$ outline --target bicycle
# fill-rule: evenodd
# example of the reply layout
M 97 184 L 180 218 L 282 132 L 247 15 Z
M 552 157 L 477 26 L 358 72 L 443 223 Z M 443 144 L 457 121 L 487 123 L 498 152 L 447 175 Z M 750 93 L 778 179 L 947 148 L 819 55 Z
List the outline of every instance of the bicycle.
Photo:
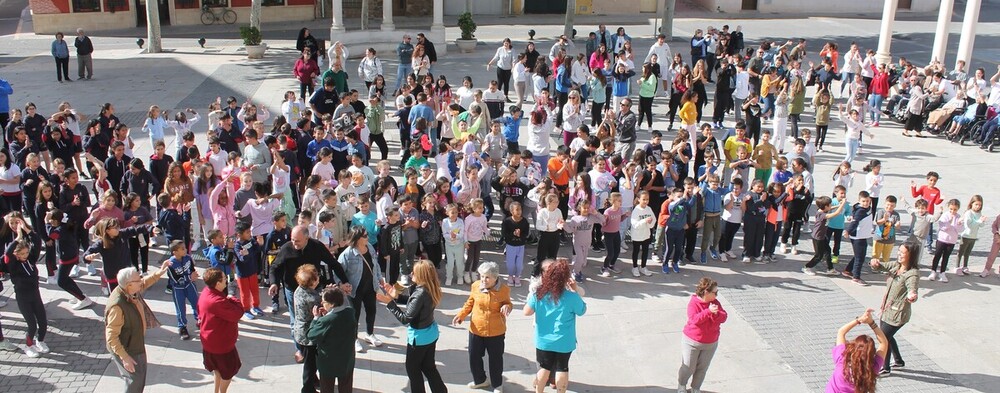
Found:
M 224 10 L 220 13 L 216 13 L 213 7 L 209 7 L 207 4 L 202 6 L 201 21 L 204 25 L 211 25 L 221 21 L 227 24 L 234 24 L 237 20 L 237 14 L 231 9 L 219 7 L 214 8 L 221 8 Z

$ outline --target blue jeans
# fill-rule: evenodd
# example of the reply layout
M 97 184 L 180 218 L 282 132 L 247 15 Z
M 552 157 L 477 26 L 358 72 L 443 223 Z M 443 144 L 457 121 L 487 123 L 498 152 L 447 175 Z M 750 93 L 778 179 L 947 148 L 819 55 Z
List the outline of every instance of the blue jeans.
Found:
M 840 94 L 842 96 L 847 86 L 851 84 L 854 80 L 855 74 L 846 71 L 842 71 L 840 83 L 841 87 Z
M 394 91 L 399 89 L 406 80 L 406 76 L 413 73 L 413 68 L 411 64 L 403 64 L 401 63 L 398 67 L 395 86 Z
M 860 146 L 861 141 L 858 139 L 853 139 L 849 138 L 845 140 L 845 143 L 847 150 L 844 160 L 849 163 L 853 161 L 856 158 L 858 150 Z
M 761 114 L 762 118 L 769 111 L 773 111 L 774 107 L 775 97 L 773 94 L 769 94 L 765 96 L 760 100 L 761 110 Z M 774 116 L 772 112 L 770 116 Z
M 505 259 L 507 270 L 509 277 L 515 277 L 520 278 L 523 270 L 524 256 L 525 246 L 516 246 L 506 245 L 505 254 Z
M 289 324 L 292 337 L 292 341 L 297 351 L 302 351 L 301 345 L 296 342 L 294 335 L 295 310 L 294 305 L 294 291 L 283 285 L 282 291 L 284 292 L 284 295 L 288 309 L 290 321 Z
M 869 100 L 869 105 L 871 106 L 870 117 L 873 122 L 879 122 L 881 114 L 881 105 L 884 99 L 884 97 L 878 94 L 871 94 Z
M 854 255 L 846 267 L 844 272 L 851 272 L 853 279 L 860 279 L 862 267 L 865 263 L 868 245 L 868 239 L 851 239 L 852 247 Z
M 173 288 L 173 295 L 176 315 L 177 317 L 177 326 L 180 328 L 186 327 L 187 323 L 186 314 L 187 310 L 185 300 L 191 304 L 193 314 L 196 320 L 198 319 L 198 311 L 197 307 L 199 295 L 198 294 L 197 289 L 194 283 L 190 283 L 188 286 L 181 288 Z

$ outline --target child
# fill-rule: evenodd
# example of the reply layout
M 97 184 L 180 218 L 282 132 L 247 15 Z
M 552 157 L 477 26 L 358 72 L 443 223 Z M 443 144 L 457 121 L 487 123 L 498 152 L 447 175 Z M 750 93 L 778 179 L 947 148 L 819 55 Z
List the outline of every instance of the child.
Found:
M 650 199 L 649 191 L 643 190 L 639 192 L 637 204 L 632 212 L 630 220 L 632 243 L 632 264 L 633 262 L 632 274 L 635 278 L 641 275 L 650 276 L 653 274 L 646 267 L 647 260 L 649 252 L 649 244 L 652 237 L 652 231 L 656 224 L 656 216 L 649 205 Z M 638 260 L 641 253 L 641 271 Z
M 512 202 L 509 207 L 510 215 L 503 220 L 501 228 L 501 235 L 506 246 L 505 251 L 505 259 L 508 275 L 508 285 L 514 287 L 520 287 L 525 254 L 525 246 L 530 228 L 528 221 L 522 215 L 523 210 L 521 204 L 517 202 Z M 586 256 L 586 249 L 582 254 Z
M 423 210 L 418 214 L 418 218 L 420 227 L 418 231 L 421 245 L 423 252 L 436 268 L 440 268 L 442 256 L 442 234 L 441 223 L 438 219 L 440 214 L 438 206 L 438 201 L 435 195 L 426 195 L 422 201 Z
M 943 213 L 937 221 L 939 226 L 936 245 L 934 255 L 932 262 L 931 274 L 928 278 L 930 281 L 936 279 L 941 282 L 947 283 L 948 281 L 946 274 L 948 260 L 958 240 L 959 233 L 965 230 L 965 226 L 963 220 L 958 214 L 960 207 L 960 202 L 956 199 L 950 199 L 947 205 L 948 211 Z
M 869 194 L 865 191 L 860 191 L 858 203 L 853 206 L 847 230 L 852 246 L 854 254 L 842 273 L 844 276 L 851 277 L 853 282 L 861 286 L 868 286 L 867 282 L 861 279 L 861 268 L 865 264 L 868 245 L 868 240 L 872 237 L 872 233 L 874 229 L 872 220 L 870 200 Z
M 379 233 L 379 245 L 380 267 L 383 272 L 387 274 L 389 284 L 395 285 L 399 276 L 400 257 L 403 251 L 403 232 L 400 214 L 397 207 L 390 207 L 386 213 L 386 221 Z
M 463 277 L 457 269 L 464 267 L 465 259 L 465 250 L 467 246 L 465 241 L 464 222 L 459 216 L 459 206 L 453 203 L 446 207 L 447 218 L 442 221 L 441 226 L 444 239 L 444 244 L 446 260 L 445 271 L 446 283 L 445 285 L 449 286 L 453 285 L 455 277 L 457 277 L 459 285 L 465 284 Z
M 281 195 L 279 209 L 284 212 L 286 216 L 290 216 L 294 215 L 296 210 L 291 188 L 290 177 L 291 168 L 284 162 L 284 156 L 275 150 L 273 156 L 273 162 L 269 171 L 271 175 L 272 186 L 274 195 Z
M 792 190 L 787 188 L 784 183 L 771 183 L 768 187 L 768 194 L 767 205 L 768 209 L 765 227 L 763 256 L 767 262 L 776 262 L 774 254 L 780 235 L 783 223 L 787 218 L 788 211 L 787 206 L 793 198 Z
M 403 253 L 400 265 L 400 284 L 404 286 L 409 286 L 411 282 L 410 273 L 411 275 L 413 264 L 417 263 L 416 255 L 419 245 L 419 233 L 418 229 L 420 225 L 419 216 L 419 212 L 416 208 L 416 200 L 409 195 L 402 195 L 398 201 L 400 208 L 400 213 L 403 223 Z
M 688 221 L 689 217 L 692 213 L 694 201 L 694 195 L 689 195 L 681 188 L 675 188 L 670 195 L 668 208 L 669 216 L 667 222 L 665 236 L 667 244 L 667 251 L 664 253 L 662 270 L 664 274 L 670 274 L 671 268 L 670 262 L 672 259 L 672 267 L 674 273 L 680 273 L 679 265 L 683 253 L 684 243 L 684 233 L 689 227 Z
M 215 229 L 219 229 L 225 237 L 230 237 L 235 235 L 235 225 L 237 220 L 232 201 L 235 195 L 234 186 L 235 178 L 230 174 L 212 189 L 208 199 L 208 203 Z
M 253 187 L 256 198 L 249 200 L 245 206 L 240 210 L 240 214 L 245 217 L 249 216 L 251 220 L 253 236 L 262 238 L 273 229 L 273 224 L 271 218 L 280 205 L 280 201 L 276 199 L 277 195 L 269 195 L 267 185 L 260 183 L 254 183 Z
M 518 140 L 519 138 L 519 128 L 522 115 L 522 111 L 520 107 L 516 105 L 512 105 L 509 110 L 510 115 L 503 117 L 497 120 L 503 125 L 503 136 L 506 141 L 507 146 L 506 150 L 508 151 L 519 150 Z
M 746 207 L 744 203 L 746 196 L 743 190 L 744 184 L 742 179 L 737 178 L 732 181 L 729 188 L 729 192 L 722 198 L 723 210 L 721 216 L 723 226 L 718 243 L 721 261 L 726 263 L 730 259 L 737 259 L 736 254 L 732 252 L 733 241 L 742 223 L 744 214 Z
M 591 190 L 594 197 L 594 206 L 599 214 L 603 214 L 607 206 L 609 206 L 608 199 L 612 190 L 617 187 L 615 177 L 608 171 L 606 161 L 600 157 L 592 157 L 593 167 L 588 174 L 591 180 Z M 593 241 L 593 249 L 598 252 L 606 250 L 603 238 L 603 225 L 598 224 L 594 226 Z
M 937 172 L 931 171 L 926 175 L 927 184 L 918 188 L 915 182 L 911 180 L 911 191 L 912 197 L 921 199 L 927 201 L 927 213 L 934 216 L 935 210 L 935 206 L 941 204 L 943 201 L 940 190 L 935 186 L 940 178 Z M 933 252 L 934 248 L 932 242 L 934 234 L 934 228 L 932 223 L 925 239 L 928 252 Z
M 775 158 L 779 156 L 779 151 L 770 143 L 771 132 L 766 129 L 762 131 L 762 137 L 760 143 L 755 146 L 752 151 L 752 157 L 755 169 L 754 179 L 764 182 L 770 179 L 773 165 Z
M 149 255 L 150 231 L 148 231 L 128 238 L 129 254 L 132 266 L 139 270 L 145 274 L 148 270 Z M 147 207 L 141 206 L 141 197 L 135 193 L 131 193 L 126 196 L 123 205 L 125 207 L 123 217 L 126 223 L 130 223 L 129 226 L 151 224 L 155 224 L 154 218 Z
M 583 199 L 576 202 L 575 207 L 577 214 L 572 216 L 564 225 L 565 230 L 569 233 L 573 235 L 573 276 L 576 282 L 582 282 L 586 279 L 582 272 L 587 262 L 588 250 L 591 246 L 593 228 L 595 224 L 603 224 L 605 221 L 605 217 L 593 209 L 591 201 Z M 517 204 L 518 211 L 520 209 L 519 203 Z M 525 230 L 527 226 L 525 222 Z
M 779 154 L 784 154 L 784 147 L 787 137 L 787 129 L 789 113 L 789 98 L 787 93 L 787 89 L 780 92 L 775 101 L 773 125 L 774 127 L 774 139 L 769 142 L 776 147 Z M 762 135 L 762 140 L 767 140 L 766 131 Z
M 750 159 L 749 151 L 746 147 L 741 145 L 737 149 L 737 160 L 729 164 L 729 167 L 732 172 L 732 179 L 739 178 L 744 179 L 745 182 L 753 180 L 750 176 L 750 169 L 755 167 L 755 162 Z
M 231 296 L 236 296 L 231 287 L 232 283 L 236 281 L 233 276 L 234 262 L 235 255 L 231 254 L 233 248 L 233 244 L 231 239 L 227 242 L 226 236 L 221 233 L 218 229 L 212 229 L 206 234 L 209 246 L 202 249 L 202 253 L 209 261 L 211 268 L 215 268 L 221 270 L 225 275 L 227 279 L 227 289 L 231 290 L 226 292 Z
M 468 253 L 464 270 L 464 282 L 473 282 L 479 279 L 477 271 L 480 260 L 480 254 L 482 247 L 482 241 L 490 234 L 486 216 L 484 214 L 484 201 L 478 197 L 469 202 L 473 213 L 464 219 L 464 231 L 468 245 L 467 244 Z
M 502 125 L 498 118 L 491 123 L 490 133 L 487 134 L 483 139 L 481 150 L 496 159 L 503 157 L 508 150 L 507 141 L 501 133 Z
M 75 221 L 71 220 L 61 210 L 51 209 L 46 217 L 46 229 L 48 241 L 54 241 L 59 258 L 58 275 L 58 286 L 76 298 L 76 302 L 71 302 L 73 310 L 81 310 L 93 304 L 92 300 L 87 297 L 72 278 L 70 272 L 75 268 L 79 261 L 79 246 Z
M 420 168 L 424 165 L 428 165 L 428 161 L 423 155 L 423 150 L 419 143 L 415 143 L 411 145 L 409 150 L 410 154 L 409 158 L 405 162 L 404 169 L 411 168 Z
M 791 189 L 792 199 L 788 202 L 787 216 L 784 222 L 780 244 L 780 249 L 782 254 L 788 253 L 790 247 L 792 255 L 798 255 L 798 251 L 797 247 L 799 240 L 803 223 L 807 221 L 808 209 L 813 199 L 813 195 L 805 185 L 804 178 L 800 175 L 795 175 L 791 181 Z
M 881 169 L 881 161 L 874 159 L 862 169 L 867 173 L 865 177 L 865 189 L 871 196 L 873 210 L 878 208 L 879 197 L 884 183 L 884 176 L 880 173 Z
M 60 192 L 57 207 L 73 225 L 82 225 L 89 216 L 89 208 L 91 204 L 89 193 L 85 186 L 79 183 L 79 176 L 77 171 L 71 168 L 63 171 L 62 175 L 65 182 Z M 80 228 L 80 230 L 71 230 L 70 233 L 74 234 L 77 247 L 83 247 L 85 248 L 89 246 L 89 235 L 87 231 Z M 97 272 L 95 267 L 88 263 L 87 268 L 89 276 L 96 276 Z M 77 253 L 72 256 L 76 257 Z
M 834 173 L 832 177 L 834 182 L 834 186 L 841 186 L 846 189 L 844 190 L 848 190 L 852 187 L 854 178 L 855 171 L 851 170 L 851 165 L 848 161 L 843 161 L 838 167 Z
M 803 273 L 810 275 L 814 275 L 817 273 L 812 268 L 825 259 L 827 263 L 827 270 L 825 274 L 830 275 L 835 275 L 836 273 L 830 258 L 830 250 L 829 237 L 831 232 L 827 224 L 828 220 L 841 215 L 847 203 L 842 199 L 835 210 L 832 207 L 831 197 L 821 196 L 816 199 L 817 211 L 813 225 L 812 235 L 814 250 L 814 256 L 802 269 Z
M 34 261 L 38 259 L 41 248 L 41 240 L 22 219 L 16 228 L 12 228 L 16 233 L 16 240 L 8 245 L 4 253 L 6 268 L 10 271 L 9 276 L 14 288 L 14 293 L 17 299 L 18 308 L 27 325 L 24 350 L 27 357 L 37 358 L 40 354 L 49 353 L 50 349 L 44 341 L 47 333 L 47 317 L 46 312 L 39 289 L 39 277 L 38 270 Z M 13 351 L 17 348 L 7 342 L 0 342 L 0 347 L 7 350 Z
M 259 308 L 260 302 L 260 290 L 258 286 L 258 275 L 261 265 L 260 257 L 262 253 L 260 244 L 254 238 L 251 226 L 241 223 L 236 226 L 237 239 L 233 246 L 233 251 L 236 255 L 235 263 L 237 283 L 240 295 L 240 302 L 244 310 L 244 318 L 251 320 L 264 315 L 263 311 Z M 284 216 L 282 215 L 280 220 L 284 221 Z M 276 305 L 276 301 L 271 304 Z
M 562 230 L 564 222 L 564 218 L 560 209 L 559 211 L 559 197 L 557 192 L 550 192 L 541 197 L 540 204 L 545 206 L 538 209 L 536 217 L 535 226 L 539 233 L 538 249 L 536 255 L 536 261 L 540 262 L 549 259 L 556 257 L 559 249 L 559 236 Z
M 361 199 L 357 200 L 358 212 L 351 217 L 350 227 L 360 226 L 365 228 L 368 234 L 368 241 L 373 250 L 376 250 L 375 246 L 377 245 L 380 227 L 378 223 L 377 215 L 371 208 L 371 202 L 367 199 Z
M 318 175 L 322 179 L 321 188 L 333 188 L 337 183 L 335 177 L 336 171 L 332 163 L 333 155 L 333 150 L 327 146 L 319 150 L 317 157 L 320 159 L 314 165 L 311 173 L 314 175 Z
M 886 203 L 884 209 L 879 209 L 874 218 L 875 222 L 875 237 L 874 244 L 873 259 L 883 262 L 890 262 L 891 253 L 895 243 L 896 231 L 901 227 L 901 221 L 899 213 L 895 211 L 895 208 L 897 200 L 894 196 L 890 195 L 886 197 Z M 873 198 L 872 207 L 874 210 L 874 198 Z
M 980 195 L 974 195 L 970 200 L 967 211 L 963 214 L 962 219 L 965 228 L 960 232 L 961 239 L 961 243 L 957 257 L 957 261 L 955 270 L 955 274 L 959 276 L 969 274 L 968 261 L 973 248 L 978 238 L 978 231 L 986 222 L 986 217 L 982 215 L 983 199 Z
M 321 197 L 320 187 L 321 187 L 323 180 L 320 176 L 315 174 L 310 176 L 306 179 L 305 186 L 305 191 L 303 194 L 300 206 L 303 211 L 309 211 L 315 214 L 322 208 L 323 204 Z
M 619 231 L 622 221 L 628 217 L 628 213 L 624 212 L 622 208 L 622 195 L 617 192 L 612 192 L 608 198 L 607 203 L 608 207 L 603 212 L 604 218 L 604 222 L 601 229 L 605 244 L 607 248 L 607 253 L 601 271 L 601 277 L 610 277 L 612 273 L 616 274 L 620 274 L 615 265 L 621 252 L 622 239 Z
M 982 279 L 992 274 L 992 268 L 1000 250 L 1000 214 L 995 219 L 991 227 L 993 235 L 993 242 L 983 270 L 979 275 Z
M 751 184 L 750 191 L 744 198 L 743 204 L 745 205 L 743 218 L 744 224 L 744 249 L 742 263 L 747 264 L 754 262 L 762 262 L 761 252 L 764 241 L 764 236 L 767 220 L 768 207 L 766 201 L 768 197 L 763 182 L 759 180 L 754 180 Z
M 906 241 L 914 243 L 922 247 L 923 241 L 929 233 L 932 224 L 939 218 L 943 211 L 939 210 L 936 216 L 928 213 L 928 204 L 925 200 L 917 199 L 911 207 L 905 201 L 907 212 L 911 217 L 910 234 Z M 915 261 L 919 262 L 920 256 L 919 254 Z M 918 247 L 918 253 L 922 250 Z
M 826 138 L 832 105 L 832 98 L 830 92 L 824 88 L 815 94 L 812 104 L 815 111 L 814 113 L 817 136 L 815 146 L 819 152 L 824 152 L 823 146 Z
M 700 260 L 702 264 L 707 263 L 708 253 L 713 260 L 720 260 L 721 257 L 717 249 L 722 234 L 721 229 L 721 217 L 723 209 L 723 198 L 730 190 L 720 187 L 720 180 L 715 173 L 709 173 L 706 178 L 706 182 L 703 182 L 700 187 L 700 192 L 704 202 L 704 210 Z
M 168 261 L 170 265 L 168 272 L 169 285 L 172 289 L 179 333 L 180 337 L 184 340 L 189 340 L 190 336 L 187 329 L 186 306 L 185 301 L 190 303 L 195 320 L 198 320 L 198 294 L 195 282 L 198 278 L 198 274 L 195 268 L 193 259 L 187 254 L 187 247 L 182 238 L 170 241 L 169 248 L 172 254 Z
M 107 278 L 107 287 L 102 287 L 102 291 L 107 295 L 121 284 L 117 282 L 117 273 L 121 270 L 130 266 L 130 258 L 131 250 L 127 241 L 141 235 L 145 235 L 152 231 L 152 225 L 131 226 L 123 229 L 121 221 L 116 218 L 107 217 L 98 221 L 94 230 L 99 242 L 92 244 L 84 253 L 84 260 L 93 261 L 96 257 L 100 257 L 104 266 L 103 272 Z
M 159 209 L 157 221 L 157 225 L 163 233 L 169 245 L 176 240 L 184 241 L 185 231 L 185 219 L 174 205 L 170 205 L 170 194 L 162 193 L 157 198 Z
M 848 204 L 843 210 L 842 214 L 828 219 L 827 224 L 830 231 L 829 234 L 833 244 L 831 254 L 831 259 L 832 263 L 837 264 L 839 259 L 841 241 L 843 237 L 843 233 L 847 217 L 851 216 L 853 208 Z M 842 186 L 834 186 L 834 197 L 831 202 L 834 209 L 836 209 L 841 200 L 846 201 L 847 190 Z

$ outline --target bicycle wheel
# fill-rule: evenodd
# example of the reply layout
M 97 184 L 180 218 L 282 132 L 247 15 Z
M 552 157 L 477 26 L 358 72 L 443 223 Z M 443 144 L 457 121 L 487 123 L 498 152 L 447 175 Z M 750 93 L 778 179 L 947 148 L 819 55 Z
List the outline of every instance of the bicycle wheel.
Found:
M 237 14 L 232 10 L 226 10 L 223 14 L 222 18 L 224 22 L 228 24 L 232 24 L 236 23 L 237 19 Z
M 201 22 L 205 25 L 209 25 L 214 24 L 214 23 L 216 19 L 215 15 L 209 10 L 205 9 L 201 14 Z

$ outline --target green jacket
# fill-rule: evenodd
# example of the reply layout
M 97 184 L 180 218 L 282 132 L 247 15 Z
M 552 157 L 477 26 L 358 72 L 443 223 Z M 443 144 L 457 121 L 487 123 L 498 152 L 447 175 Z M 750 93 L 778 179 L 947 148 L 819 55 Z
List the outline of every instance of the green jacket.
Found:
M 789 108 L 789 114 L 800 114 L 804 112 L 805 92 L 805 88 L 798 94 L 793 95 L 791 101 Z
M 338 72 L 335 72 L 331 69 L 327 69 L 322 75 L 320 81 L 320 89 L 327 77 L 332 77 L 335 83 L 335 88 L 338 93 L 342 94 L 349 91 L 347 85 L 348 76 L 347 72 L 342 70 Z
M 899 327 L 904 325 L 909 321 L 911 314 L 911 302 L 906 299 L 910 293 L 917 293 L 919 278 L 919 273 L 917 269 L 912 268 L 901 274 L 897 272 L 900 266 L 899 262 L 882 262 L 879 267 L 875 271 L 884 273 L 888 275 L 886 292 L 884 296 L 880 310 L 881 314 L 880 320 L 890 325 Z
M 355 362 L 355 353 L 354 344 L 357 337 L 357 322 L 354 315 L 354 310 L 350 307 L 344 307 L 333 310 L 325 315 L 312 321 L 307 334 L 308 339 L 314 343 L 317 349 L 317 367 L 321 378 L 339 378 L 354 372 Z
M 385 118 L 384 107 L 381 105 L 370 105 L 365 108 L 366 122 L 371 135 L 379 135 L 383 133 L 383 125 Z

